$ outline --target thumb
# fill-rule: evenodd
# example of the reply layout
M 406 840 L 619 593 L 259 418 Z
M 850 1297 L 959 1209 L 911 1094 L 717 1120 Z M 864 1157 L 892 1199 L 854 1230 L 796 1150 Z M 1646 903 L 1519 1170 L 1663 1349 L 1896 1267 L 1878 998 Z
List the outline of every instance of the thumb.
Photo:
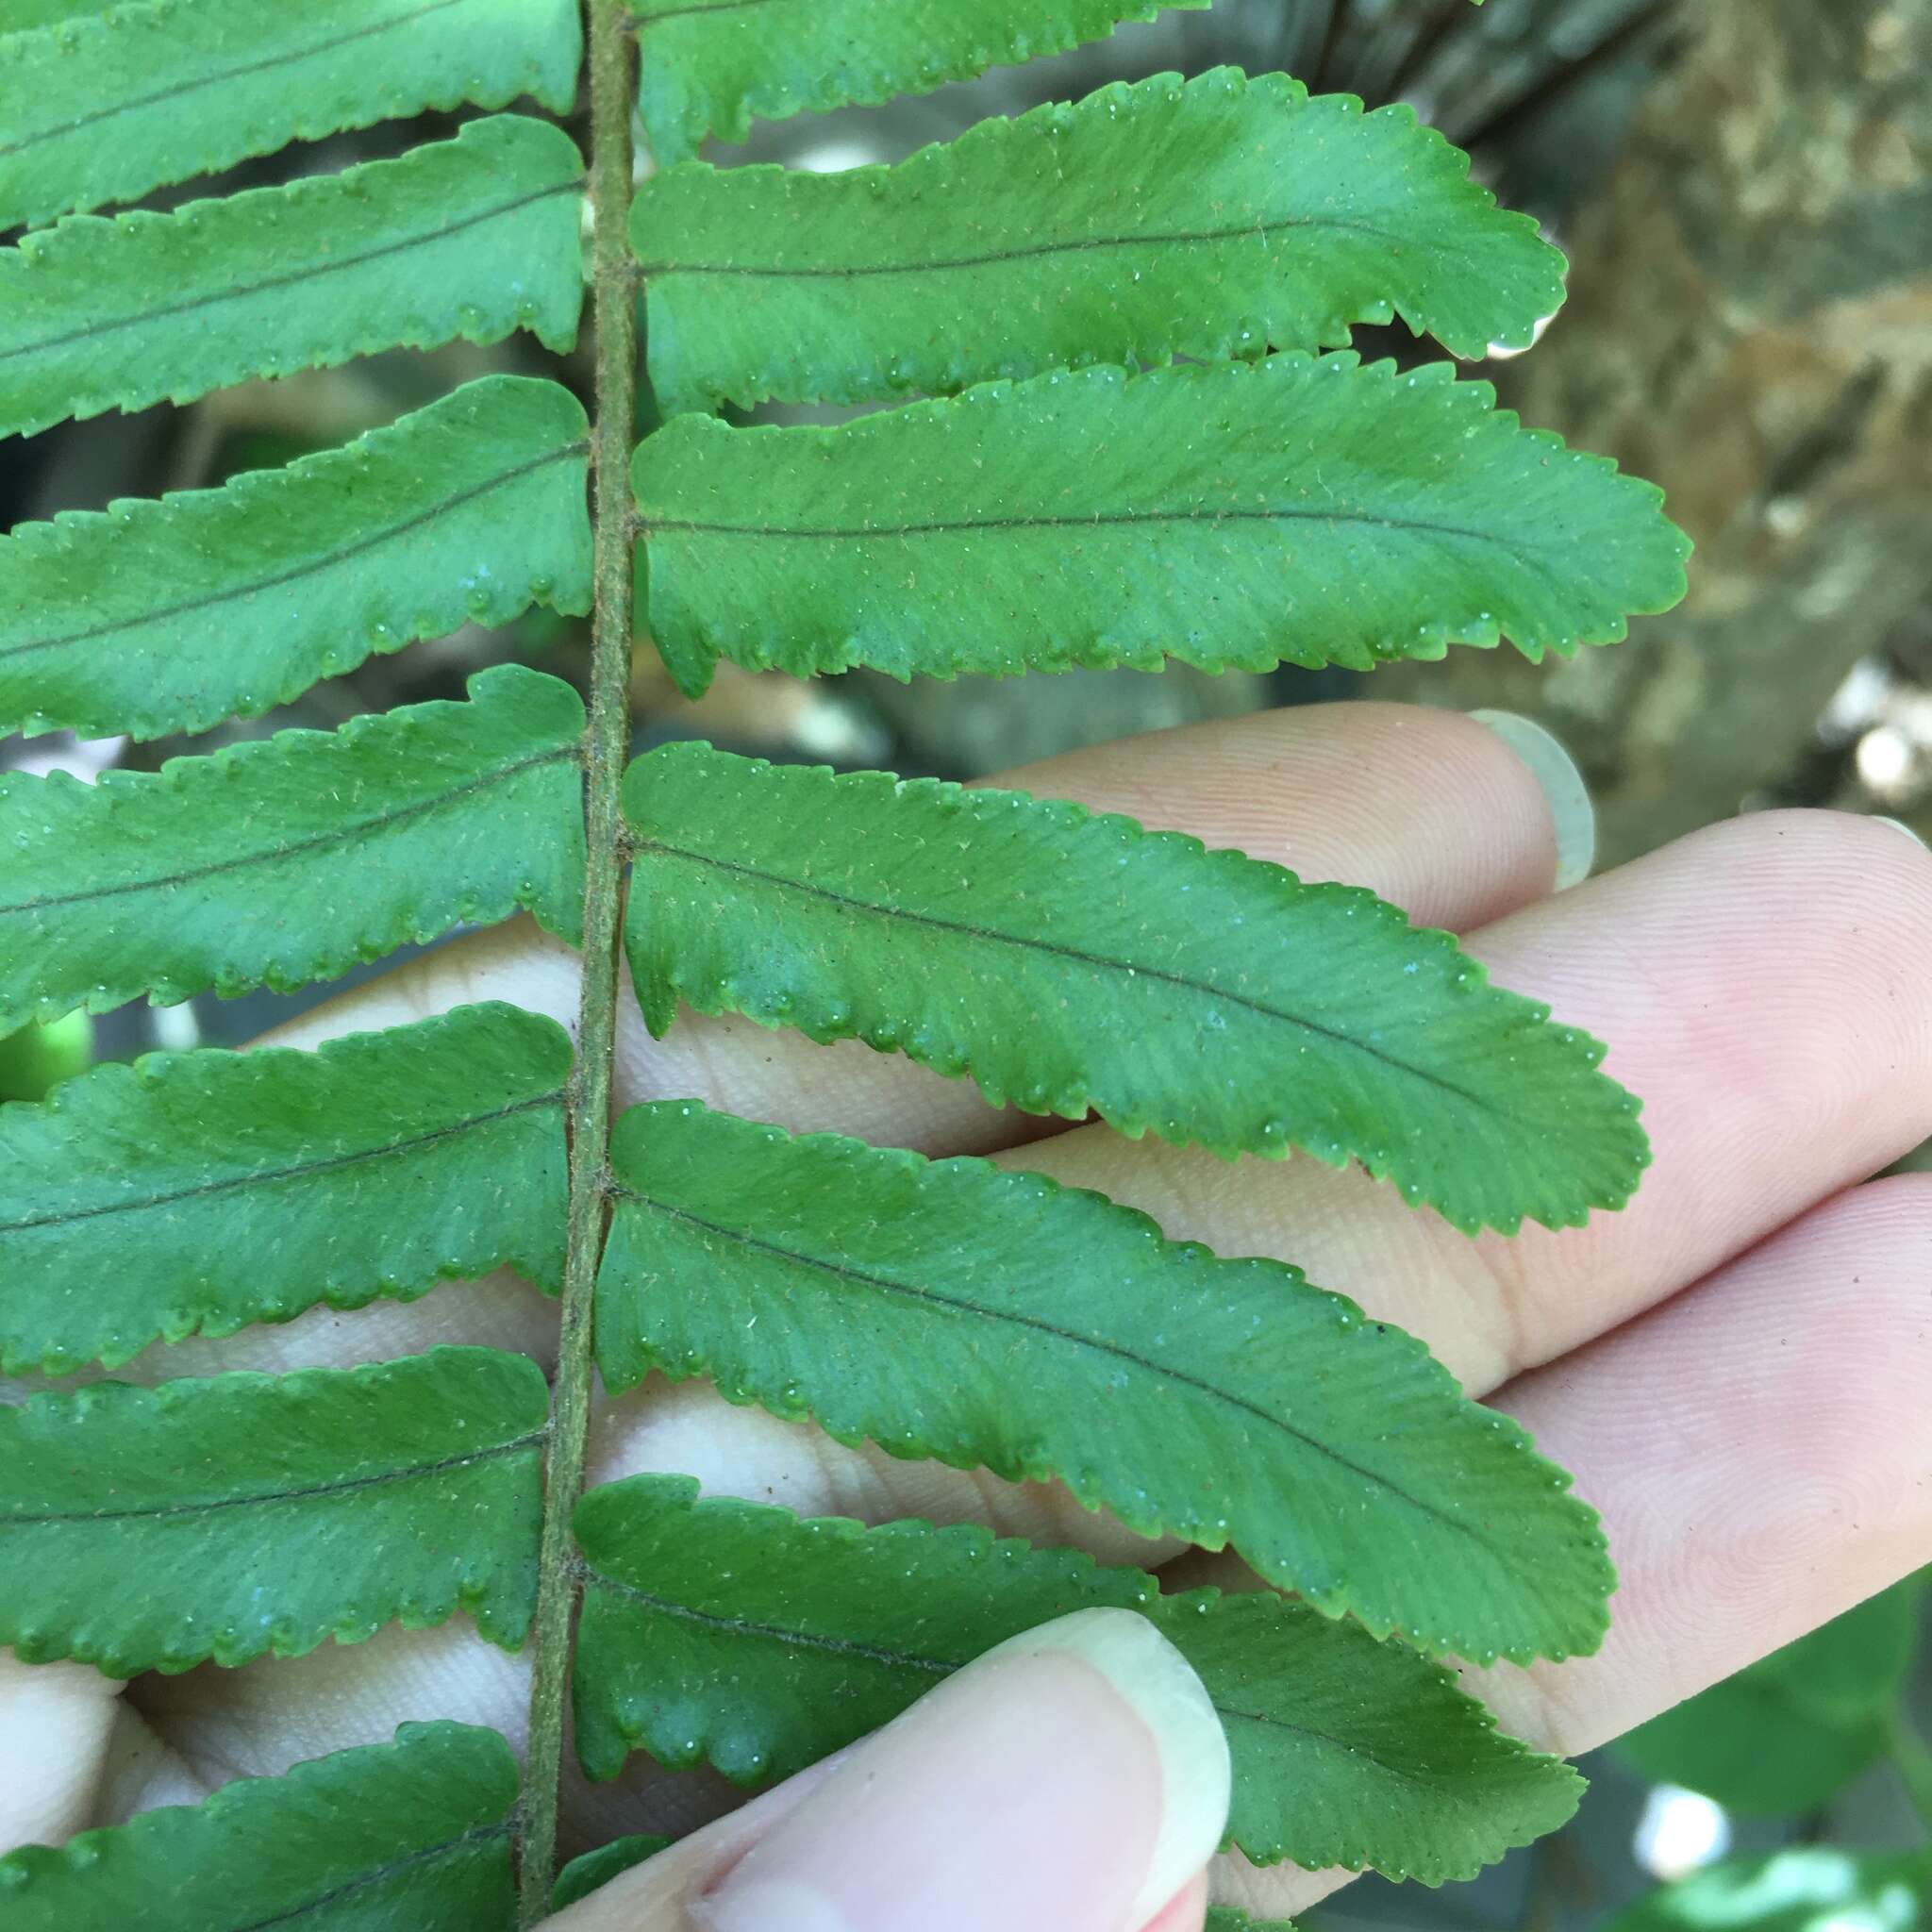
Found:
M 1223 1837 L 1230 1799 L 1230 1757 L 1217 1714 L 1193 1671 L 1152 1624 L 1129 1610 L 1092 1608 L 1061 1619 L 1005 1643 L 941 1682 L 920 1703 L 858 1745 L 630 1872 L 549 1923 L 558 1932 L 1200 1932 L 1207 1892 L 1200 1874 Z

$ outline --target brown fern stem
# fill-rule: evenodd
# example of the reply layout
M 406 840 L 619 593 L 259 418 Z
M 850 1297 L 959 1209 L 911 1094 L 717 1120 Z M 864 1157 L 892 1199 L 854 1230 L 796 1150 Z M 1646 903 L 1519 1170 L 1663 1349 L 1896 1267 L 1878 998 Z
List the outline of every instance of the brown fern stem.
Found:
M 608 1146 L 619 974 L 620 909 L 623 862 L 619 789 L 628 749 L 634 528 L 628 481 L 637 370 L 635 288 L 625 230 L 632 185 L 631 125 L 636 57 L 625 0 L 586 0 L 591 89 L 590 187 L 595 318 L 594 425 L 595 604 L 585 755 L 587 853 L 584 960 L 576 1069 L 573 1091 L 568 1236 L 546 1474 L 520 1864 L 520 1925 L 529 1927 L 545 1915 L 555 1862 L 560 1772 L 576 1591 L 570 1522 L 582 1482 L 591 1386 L 591 1294 L 608 1223 L 603 1182 Z

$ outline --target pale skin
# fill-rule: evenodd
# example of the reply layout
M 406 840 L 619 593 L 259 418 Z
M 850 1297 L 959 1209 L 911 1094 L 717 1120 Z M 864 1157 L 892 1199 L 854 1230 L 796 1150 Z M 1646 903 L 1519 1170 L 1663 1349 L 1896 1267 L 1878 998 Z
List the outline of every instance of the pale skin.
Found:
M 1383 893 L 1423 922 L 1459 931 L 1498 979 L 1611 1043 L 1607 1070 L 1642 1096 L 1657 1159 L 1632 1207 L 1576 1230 L 1470 1241 L 1359 1174 L 1304 1160 L 1225 1164 L 1196 1151 L 991 1110 L 971 1089 L 856 1045 L 827 1050 L 741 1022 L 685 1018 L 658 1043 L 624 1009 L 617 1100 L 691 1095 L 742 1115 L 939 1153 L 985 1153 L 1104 1191 L 1229 1255 L 1272 1254 L 1421 1336 L 1471 1391 L 1519 1416 L 1602 1513 L 1623 1580 L 1603 1650 L 1569 1664 L 1468 1674 L 1511 1731 L 1568 1755 L 1593 1748 L 1932 1559 L 1932 1175 L 1870 1179 L 1932 1133 L 1932 856 L 1888 825 L 1827 813 L 1747 816 L 1554 898 L 1550 814 L 1525 767 L 1483 727 L 1454 715 L 1366 705 L 1291 711 L 1165 734 L 1037 766 L 1008 779 Z M 82 1667 L 0 1665 L 0 1845 L 51 1840 L 346 1745 L 388 1740 L 399 1721 L 447 1715 L 522 1736 L 528 1665 L 489 1648 L 463 1621 L 282 1661 L 117 1685 Z M 1141 1541 L 1047 1485 L 1022 1486 L 838 1446 L 812 1430 L 728 1407 L 696 1385 L 650 1385 L 598 1412 L 591 1479 L 658 1468 L 804 1513 L 963 1520 L 1139 1564 L 1168 1564 L 1176 1581 L 1240 1580 L 1227 1562 Z M 619 1784 L 567 1793 L 566 1850 L 648 1827 L 694 1835 L 558 1921 L 572 1932 L 685 1932 L 710 1922 L 694 1904 L 792 1814 L 837 1833 L 810 1806 L 823 1766 L 726 1818 L 724 1787 L 702 1776 L 669 1785 L 640 1758 Z M 149 1353 L 123 1373 L 137 1377 L 364 1361 L 456 1340 L 549 1352 L 555 1307 L 507 1274 L 425 1297 Z M 325 1006 L 279 1037 L 290 1043 L 396 1024 L 468 1000 L 501 998 L 575 1022 L 575 968 L 566 951 L 521 924 L 453 946 Z M 1253 1869 L 1224 1858 L 1149 1918 L 1068 1925 L 1065 1873 L 1005 1874 L 998 1932 L 1199 1932 L 1207 1893 L 1267 1917 L 1302 1909 L 1347 1876 Z

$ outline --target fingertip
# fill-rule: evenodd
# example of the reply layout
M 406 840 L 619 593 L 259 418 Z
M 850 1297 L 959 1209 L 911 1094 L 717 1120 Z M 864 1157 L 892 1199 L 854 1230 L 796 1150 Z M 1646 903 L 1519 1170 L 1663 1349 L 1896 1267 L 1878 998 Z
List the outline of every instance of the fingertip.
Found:
M 1004 1643 L 952 1677 L 858 1748 L 689 1909 L 702 1932 L 891 1932 L 914 1924 L 924 1932 L 1110 1932 L 1148 1925 L 1179 1932 L 1200 1893 L 1195 1883 L 1224 1830 L 1230 1790 L 1227 1746 L 1216 1712 L 1191 1668 L 1154 1624 L 1130 1610 L 1105 1608 L 1076 1613 Z
M 1535 780 L 1550 810 L 1556 847 L 1555 891 L 1561 891 L 1581 883 L 1593 870 L 1597 842 L 1596 813 L 1582 771 L 1563 742 L 1537 721 L 1514 712 L 1484 708 L 1467 714 L 1500 739 L 1521 760 Z

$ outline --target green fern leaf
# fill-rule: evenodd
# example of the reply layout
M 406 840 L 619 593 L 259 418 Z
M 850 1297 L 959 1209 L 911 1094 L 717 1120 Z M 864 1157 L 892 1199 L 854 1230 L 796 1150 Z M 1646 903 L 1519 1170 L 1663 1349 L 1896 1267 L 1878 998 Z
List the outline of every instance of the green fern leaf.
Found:
M 1136 1532 L 1237 1549 L 1257 1572 L 1331 1616 L 1352 1613 L 1378 1637 L 1395 1629 L 1424 1648 L 1490 1660 L 1594 1650 L 1614 1579 L 1594 1514 L 1508 1420 L 1470 1401 L 1419 1342 L 1270 1259 L 1221 1260 L 1197 1244 L 1168 1243 L 1149 1218 L 1097 1195 L 970 1158 L 937 1162 L 828 1134 L 802 1138 L 673 1101 L 629 1109 L 614 1128 L 609 1158 L 619 1193 L 597 1288 L 597 1355 L 608 1387 L 623 1389 L 655 1368 L 673 1377 L 709 1376 L 727 1399 L 817 1422 L 837 1439 L 1020 1480 L 1059 1477 L 1087 1507 L 1109 1509 Z
M 348 1309 L 382 1294 L 411 1300 L 445 1279 L 478 1275 L 508 1262 L 554 1291 L 560 1285 L 565 1211 L 564 1087 L 572 1064 L 569 1037 L 552 1022 L 507 1006 L 486 1004 L 384 1032 L 334 1039 L 314 1051 L 163 1053 L 96 1069 L 42 1106 L 0 1109 L 0 1372 L 63 1374 L 95 1359 L 118 1367 L 155 1341 L 232 1333 L 254 1322 L 284 1322 L 319 1303 Z
M 576 0 L 198 0 L 191 8 L 129 7 L 0 42 L 0 96 L 8 107 L 0 136 L 0 227 L 42 221 L 66 210 L 137 197 L 156 187 L 346 128 L 464 104 L 501 108 L 526 92 L 560 114 L 573 107 L 582 48 Z
M 631 239 L 648 279 L 651 373 L 666 408 L 710 408 L 721 399 L 858 402 L 887 394 L 950 391 L 990 376 L 1026 376 L 1052 365 L 1257 357 L 1270 347 L 1311 350 L 1346 343 L 1352 323 L 1402 320 L 1464 357 L 1481 357 L 1492 341 L 1523 346 L 1562 299 L 1562 258 L 1468 176 L 1468 159 L 1403 106 L 1367 114 L 1352 96 L 1311 97 L 1297 81 L 1223 68 L 1186 83 L 1173 74 L 979 125 L 899 165 L 832 173 L 689 163 L 648 181 L 632 206 Z
M 63 419 L 190 400 L 227 383 L 342 362 L 383 348 L 499 340 L 521 325 L 558 351 L 573 345 L 583 291 L 579 219 L 583 167 L 575 147 L 558 127 L 525 116 L 499 116 L 468 123 L 455 139 L 324 176 L 186 205 L 175 212 L 70 217 L 0 253 L 0 433 L 37 431 Z
M 143 993 L 165 1005 L 211 989 L 225 997 L 262 984 L 283 990 L 335 975 L 409 941 L 427 941 L 461 921 L 495 923 L 521 907 L 573 943 L 579 938 L 584 853 L 578 758 L 583 705 L 568 684 L 520 666 L 500 666 L 472 677 L 468 703 L 434 702 L 354 720 L 336 733 L 294 731 L 167 763 L 158 774 L 110 773 L 93 787 L 63 775 L 0 774 L 0 848 L 9 855 L 0 896 L 0 1030 L 81 1007 L 98 1013 Z
M 490 1641 L 516 1649 L 534 1611 L 547 1390 L 541 1372 L 526 1357 L 477 1348 L 441 1348 L 425 1355 L 352 1369 L 173 1380 L 152 1389 L 108 1381 L 0 1409 L 0 1639 L 29 1663 L 72 1657 L 118 1676 L 305 1654 L 325 1640 L 360 1642 L 388 1622 L 427 1628 L 464 1609 Z
M 558 1913 L 667 1847 L 673 1840 L 665 1837 L 645 1834 L 624 1837 L 571 1860 L 558 1873 L 552 1888 L 550 1910 Z
M 0 1920 L 10 1932 L 104 1932 L 137 1925 L 144 1932 L 255 1932 L 298 1924 L 303 1932 L 370 1932 L 407 1925 L 410 1932 L 508 1932 L 517 1923 L 509 1857 L 519 1777 L 510 1747 L 493 1731 L 440 1722 L 402 1725 L 391 1744 L 353 1748 L 296 1765 L 284 1776 L 230 1782 L 199 1805 L 147 1811 L 125 1825 L 84 1833 L 58 1849 L 32 1845 L 0 1859 Z
M 1025 794 L 765 764 L 691 744 L 665 746 L 632 764 L 624 791 L 634 857 L 626 945 L 646 1024 L 661 1034 L 682 1000 L 707 1014 L 734 1010 L 821 1041 L 857 1037 L 952 1075 L 969 1074 L 995 1103 L 1078 1121 L 1093 1110 L 1124 1133 L 1198 1141 L 1224 1156 L 1301 1146 L 1337 1166 L 1352 1156 L 1463 1227 L 1572 1224 L 1628 1198 L 1649 1156 L 1632 1097 L 1596 1071 L 1603 1050 L 1584 1034 L 1547 1024 L 1547 1008 L 1495 988 L 1447 935 L 1412 928 L 1400 911 L 1354 888 L 1303 885 L 1281 868 Z
M 1734 1858 L 1701 1871 L 1649 1894 L 1612 1918 L 1603 1932 L 1920 1932 L 1931 1891 L 1924 1857 L 1850 1852 L 1826 1845 L 1806 1845 L 1758 1857 Z
M 870 1529 L 840 1518 L 802 1522 L 781 1510 L 724 1498 L 700 1501 L 691 1478 L 641 1476 L 588 1492 L 574 1519 L 588 1571 L 575 1675 L 577 1747 L 591 1776 L 613 1777 L 636 1747 L 675 1769 L 707 1761 L 741 1783 L 785 1776 L 889 1721 L 944 1676 L 1004 1640 L 1067 1612 L 1108 1605 L 1147 1615 L 1190 1659 L 1224 1718 L 1235 1773 L 1228 1837 L 1256 1861 L 1363 1867 L 1432 1884 L 1464 1877 L 1572 1816 L 1582 1783 L 1567 1767 L 1495 1732 L 1493 1719 L 1439 1666 L 1265 1591 L 1224 1598 L 1214 1590 L 1163 1597 L 1150 1575 L 992 1536 L 976 1524 L 942 1529 L 913 1520 Z
M 1239 1909 L 1225 1907 L 1209 1907 L 1206 1917 L 1204 1932 L 1296 1932 L 1291 1923 L 1284 1921 L 1255 1921 Z
M 0 536 L 0 728 L 154 737 L 205 729 L 235 715 L 256 716 L 380 653 L 473 623 L 504 625 L 538 599 L 573 615 L 590 609 L 591 541 L 585 498 L 588 448 L 583 407 L 557 383 L 499 375 L 479 380 L 346 446 L 302 458 L 283 470 L 243 474 L 221 488 L 114 505 L 105 513 L 75 511 Z
M 1206 8 L 1212 0 L 896 0 L 888 8 L 874 0 L 640 0 L 631 9 L 641 45 L 641 107 L 647 139 L 660 164 L 691 156 L 708 133 L 732 142 L 745 139 L 753 117 L 775 120 L 852 104 L 873 105 L 976 75 L 996 65 L 1020 63 L 1109 36 L 1120 21 L 1151 21 L 1159 11 Z
M 839 426 L 733 429 L 705 415 L 680 416 L 640 446 L 632 475 L 646 530 L 650 630 L 682 689 L 701 691 L 721 655 L 747 667 L 814 675 L 863 665 L 902 678 L 1125 665 L 1155 671 L 1165 655 L 1209 671 L 1441 657 L 1449 641 L 1492 645 L 1505 634 L 1531 659 L 1624 636 L 1627 613 L 1663 610 L 1683 595 L 1688 541 L 1659 514 L 1660 491 L 1495 409 L 1488 385 L 1453 382 L 1447 363 L 1404 373 L 1342 352 L 1317 359 L 1285 352 L 1256 365 L 1167 367 L 1134 377 L 1108 367 L 984 387 Z

